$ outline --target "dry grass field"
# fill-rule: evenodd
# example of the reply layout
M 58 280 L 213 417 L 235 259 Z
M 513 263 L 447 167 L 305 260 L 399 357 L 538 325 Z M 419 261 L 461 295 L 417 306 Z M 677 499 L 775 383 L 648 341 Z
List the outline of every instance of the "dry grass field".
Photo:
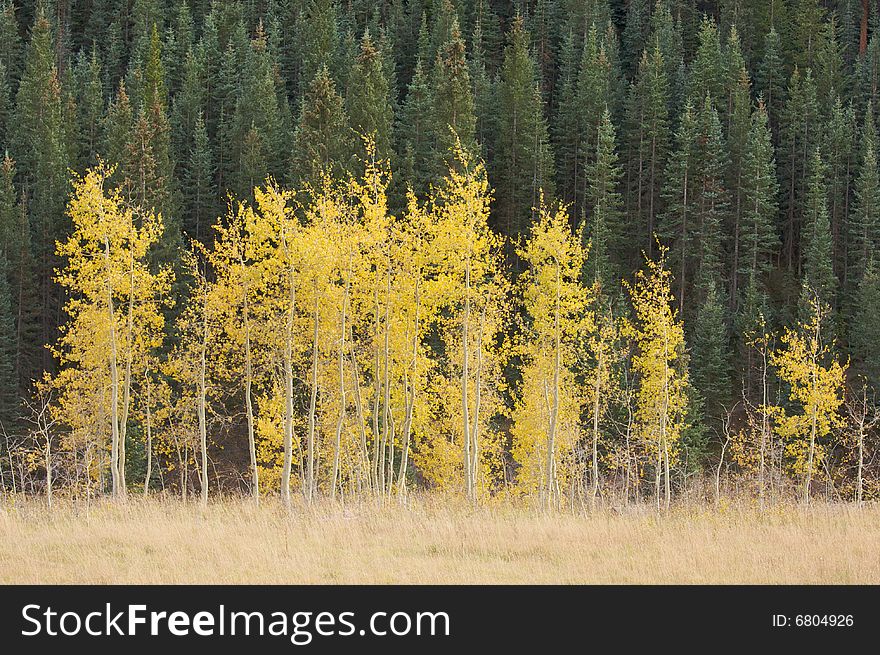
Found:
M 174 500 L 132 500 L 122 505 L 108 501 L 90 505 L 58 504 L 50 511 L 36 500 L 0 507 L 0 583 L 644 583 L 880 583 L 880 508 L 817 504 L 808 509 L 791 505 L 760 512 L 744 505 L 721 508 L 678 507 L 663 515 L 643 506 L 614 512 L 544 514 L 533 509 L 505 505 L 473 509 L 433 499 L 417 499 L 408 507 L 345 506 L 325 505 L 288 514 L 270 500 L 257 509 L 245 500 L 214 501 L 206 510 Z

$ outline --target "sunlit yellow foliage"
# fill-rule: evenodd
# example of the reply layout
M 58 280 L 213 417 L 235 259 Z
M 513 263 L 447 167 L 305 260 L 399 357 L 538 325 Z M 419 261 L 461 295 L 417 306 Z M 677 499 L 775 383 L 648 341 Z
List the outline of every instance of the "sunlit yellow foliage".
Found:
M 169 291 L 173 276 L 169 268 L 163 267 L 154 272 L 148 264 L 148 255 L 163 233 L 164 227 L 161 215 L 137 212 L 125 205 L 118 191 L 107 186 L 114 169 L 99 165 L 74 181 L 74 191 L 67 210 L 74 227 L 67 241 L 57 244 L 57 252 L 67 263 L 56 275 L 56 279 L 69 295 L 64 307 L 68 319 L 61 328 L 62 335 L 53 349 L 61 365 L 53 383 L 58 390 L 57 409 L 59 417 L 70 429 L 69 439 L 74 443 L 95 442 L 102 448 L 109 442 L 114 451 L 111 459 L 115 491 L 125 493 L 125 437 L 134 386 L 143 377 L 150 353 L 162 344 L 164 329 L 163 309 L 171 304 Z M 114 468 L 113 457 L 120 465 Z
M 670 272 L 666 266 L 667 249 L 661 247 L 658 261 L 647 260 L 645 269 L 639 270 L 632 285 L 627 284 L 633 306 L 635 322 L 625 324 L 624 333 L 634 341 L 636 351 L 632 359 L 632 366 L 637 378 L 637 390 L 635 395 L 634 432 L 649 459 L 654 459 L 656 496 L 659 506 L 661 475 L 665 475 L 666 505 L 670 500 L 670 468 L 676 461 L 686 413 L 688 374 L 684 361 L 684 334 L 682 325 L 673 308 Z
M 827 440 L 843 422 L 839 412 L 843 399 L 845 368 L 832 353 L 822 334 L 823 323 L 827 320 L 828 308 L 815 296 L 810 299 L 810 315 L 794 329 L 787 329 L 782 337 L 782 347 L 771 354 L 770 361 L 789 388 L 789 400 L 795 407 L 775 406 L 771 408 L 777 433 L 783 438 L 793 472 L 804 479 L 804 496 L 808 500 L 810 482 L 826 455 Z
M 524 363 L 522 390 L 514 412 L 512 455 L 518 464 L 518 485 L 524 492 L 540 492 L 546 503 L 552 504 L 582 478 L 583 470 L 578 465 L 577 447 L 581 437 L 580 420 L 585 394 L 575 378 L 578 345 L 583 338 L 596 330 L 591 305 L 593 290 L 583 287 L 581 276 L 585 253 L 580 241 L 572 232 L 567 211 L 562 207 L 549 209 L 541 199 L 537 220 L 533 225 L 527 242 L 519 254 L 529 267 L 520 278 L 523 302 L 528 318 L 522 352 Z

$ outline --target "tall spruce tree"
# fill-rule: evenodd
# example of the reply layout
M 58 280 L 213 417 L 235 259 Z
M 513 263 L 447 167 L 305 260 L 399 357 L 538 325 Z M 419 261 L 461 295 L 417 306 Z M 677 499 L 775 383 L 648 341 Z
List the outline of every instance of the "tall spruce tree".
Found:
M 808 295 L 801 298 L 801 310 L 807 310 L 807 301 L 817 296 L 820 302 L 828 306 L 835 307 L 838 281 L 833 268 L 833 248 L 827 196 L 827 169 L 822 159 L 818 146 L 812 153 L 809 168 L 809 175 L 802 222 L 804 227 L 803 242 L 803 271 L 804 293 Z
M 512 27 L 509 44 L 506 49 L 498 87 L 499 113 L 499 126 L 492 180 L 496 188 L 496 219 L 501 232 L 512 238 L 518 237 L 533 220 L 532 212 L 538 207 L 540 189 L 550 198 L 553 194 L 553 167 L 543 103 L 537 78 L 535 63 L 529 54 L 528 35 L 521 19 L 517 19 Z
M 309 86 L 304 97 L 295 136 L 296 146 L 293 157 L 292 180 L 297 183 L 307 182 L 318 187 L 322 173 L 339 175 L 350 169 L 352 152 L 352 141 L 348 119 L 341 96 L 337 93 L 335 84 L 331 78 L 328 67 L 322 66 Z
M 455 163 L 453 151 L 458 140 L 465 150 L 472 153 L 476 151 L 475 134 L 476 121 L 468 66 L 465 54 L 465 47 L 458 25 L 457 19 L 453 19 L 449 34 L 449 39 L 438 48 L 433 68 L 431 89 L 432 95 L 432 109 L 429 127 L 431 138 L 431 157 L 429 172 L 435 180 L 442 178 Z
M 41 337 L 43 343 L 52 343 L 57 329 L 55 318 L 60 307 L 60 295 L 53 281 L 53 272 L 57 265 L 55 242 L 64 236 L 66 229 L 65 207 L 68 190 L 68 170 L 72 162 L 69 130 L 61 84 L 55 64 L 55 45 L 49 20 L 41 8 L 35 18 L 25 56 L 24 68 L 17 92 L 14 118 L 16 127 L 12 134 L 12 150 L 21 174 L 34 236 L 34 253 L 37 264 L 36 276 L 41 286 L 40 293 Z M 47 349 L 43 355 L 41 365 L 48 370 L 52 367 L 51 355 Z
M 381 160 L 391 160 L 393 153 L 393 112 L 389 82 L 386 76 L 381 52 L 375 47 L 368 30 L 361 39 L 360 50 L 352 71 L 346 103 L 351 126 L 355 133 L 355 151 L 360 160 L 367 158 L 362 137 L 372 137 L 375 145 L 375 155 Z
M 880 219 L 877 214 L 880 209 L 880 171 L 878 171 L 877 136 L 872 105 L 869 101 L 865 114 L 861 134 L 861 149 L 860 164 L 854 186 L 854 210 L 849 214 L 848 235 L 848 258 L 844 290 L 851 308 L 862 278 L 875 250 L 880 243 Z
M 807 191 L 808 170 L 813 152 L 820 142 L 819 119 L 815 88 L 811 72 L 807 69 L 803 74 L 796 68 L 792 74 L 787 93 L 787 99 L 781 119 L 780 153 L 780 177 L 784 202 L 783 254 L 789 268 L 798 268 L 797 249 L 800 223 L 799 219 L 802 214 Z
M 586 233 L 590 243 L 589 256 L 587 260 L 588 282 L 600 281 L 603 289 L 613 289 L 621 271 L 623 245 L 624 241 L 622 201 L 619 191 L 622 170 L 618 162 L 615 131 L 610 112 L 606 108 L 599 129 L 596 157 L 586 173 L 589 185 Z
M 649 53 L 643 53 L 638 75 L 630 91 L 627 111 L 628 141 L 628 183 L 627 204 L 628 212 L 635 215 L 639 231 L 643 236 L 636 242 L 633 254 L 637 257 L 640 249 L 644 249 L 649 255 L 653 252 L 655 231 L 658 225 L 657 217 L 661 214 L 663 201 L 661 193 L 670 146 L 669 85 L 660 48 L 656 47 Z

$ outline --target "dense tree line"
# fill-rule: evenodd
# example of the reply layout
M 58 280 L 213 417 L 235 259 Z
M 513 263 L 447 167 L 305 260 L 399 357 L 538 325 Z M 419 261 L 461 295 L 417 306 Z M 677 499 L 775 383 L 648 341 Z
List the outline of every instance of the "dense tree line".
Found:
M 79 494 L 220 489 L 336 497 L 366 493 L 404 498 L 413 487 L 460 491 L 471 499 L 504 494 L 534 495 L 547 506 L 592 501 L 608 493 L 666 503 L 694 479 L 713 480 L 718 495 L 723 472 L 747 481 L 761 502 L 792 491 L 863 500 L 880 492 L 875 456 L 880 384 L 880 272 L 873 253 L 880 240 L 880 177 L 877 142 L 880 6 L 859 0 L 522 0 L 405 0 L 127 1 L 0 2 L 0 303 L 0 467 L 4 490 L 63 489 Z

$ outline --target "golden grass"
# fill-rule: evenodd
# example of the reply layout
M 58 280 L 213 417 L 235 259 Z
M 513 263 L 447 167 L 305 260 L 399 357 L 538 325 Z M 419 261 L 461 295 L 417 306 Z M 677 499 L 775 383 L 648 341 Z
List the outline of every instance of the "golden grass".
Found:
M 789 505 L 761 513 L 744 505 L 722 509 L 679 507 L 662 516 L 643 506 L 613 512 L 544 514 L 528 508 L 505 505 L 474 509 L 426 497 L 403 507 L 321 505 L 308 511 L 302 508 L 288 515 L 272 500 L 255 509 L 246 499 L 215 501 L 205 510 L 173 500 L 131 500 L 124 504 L 105 501 L 89 506 L 58 504 L 51 512 L 35 500 L 0 507 L 0 583 L 657 583 L 880 583 L 880 508 L 820 504 L 807 509 Z

